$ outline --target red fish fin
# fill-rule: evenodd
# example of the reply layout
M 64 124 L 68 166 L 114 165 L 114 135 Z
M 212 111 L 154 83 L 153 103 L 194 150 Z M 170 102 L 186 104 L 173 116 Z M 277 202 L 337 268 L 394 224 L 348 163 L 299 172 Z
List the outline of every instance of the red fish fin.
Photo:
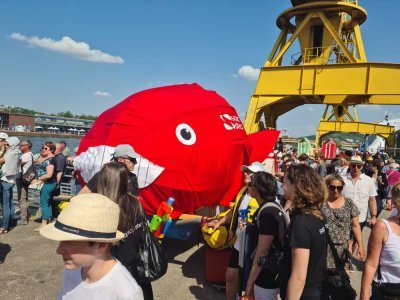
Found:
M 280 133 L 281 132 L 277 130 L 269 129 L 248 135 L 249 145 L 249 163 L 256 161 L 262 162 L 272 152 L 275 145 L 279 137 Z

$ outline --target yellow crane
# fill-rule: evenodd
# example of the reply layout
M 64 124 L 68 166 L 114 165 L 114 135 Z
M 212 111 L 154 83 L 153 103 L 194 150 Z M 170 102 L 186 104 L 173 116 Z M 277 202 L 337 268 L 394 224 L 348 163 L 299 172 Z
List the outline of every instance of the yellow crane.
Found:
M 265 127 L 276 128 L 276 122 L 279 116 L 303 104 L 326 104 L 325 110 L 318 126 L 315 143 L 318 148 L 323 136 L 331 132 L 355 132 L 365 134 L 376 134 L 386 139 L 389 147 L 393 146 L 395 130 L 393 126 L 359 122 L 355 105 L 362 104 L 400 104 L 400 64 L 367 62 L 360 26 L 367 20 L 367 12 L 354 0 L 331 1 L 291 0 L 293 7 L 282 12 L 278 17 L 276 23 L 281 31 L 267 60 L 261 70 L 257 85 L 249 104 L 244 124 L 248 133 L 259 131 Z M 300 42 L 300 53 L 290 57 L 290 63 L 283 64 L 288 61 L 287 53 L 296 41 Z

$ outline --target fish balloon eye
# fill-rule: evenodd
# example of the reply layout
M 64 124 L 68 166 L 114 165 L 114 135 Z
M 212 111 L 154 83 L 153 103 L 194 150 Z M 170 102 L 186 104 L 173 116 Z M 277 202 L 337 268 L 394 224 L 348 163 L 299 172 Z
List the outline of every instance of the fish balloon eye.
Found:
M 179 124 L 176 128 L 176 135 L 178 139 L 182 144 L 187 145 L 193 145 L 196 141 L 196 135 L 194 131 L 188 124 L 182 123 L 183 124 Z

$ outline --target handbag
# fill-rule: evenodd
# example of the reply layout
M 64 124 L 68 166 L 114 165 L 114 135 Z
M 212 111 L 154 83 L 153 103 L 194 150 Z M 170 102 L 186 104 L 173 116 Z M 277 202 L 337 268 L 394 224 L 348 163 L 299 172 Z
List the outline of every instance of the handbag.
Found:
M 326 279 L 324 283 L 324 288 L 326 293 L 330 295 L 331 299 L 350 300 L 356 299 L 357 294 L 351 285 L 350 278 L 344 268 L 344 262 L 340 259 L 336 249 L 333 242 L 330 237 L 327 225 L 326 230 L 327 234 L 328 244 L 332 252 L 335 262 L 336 268 L 331 269 L 327 269 Z
M 229 226 L 222 225 L 218 227 L 215 231 L 212 227 L 208 227 L 205 223 L 201 228 L 202 235 L 204 240 L 208 245 L 211 248 L 218 250 L 222 250 L 228 248 L 233 247 L 236 240 L 236 236 L 234 232 L 230 230 Z M 221 213 L 214 217 L 213 220 L 218 220 L 226 216 L 230 211 L 230 209 Z
M 373 280 L 372 287 L 372 295 L 371 299 L 382 300 L 399 300 L 400 298 L 400 284 L 398 283 L 385 283 L 381 282 L 382 278 L 381 272 L 380 270 L 380 266 L 378 266 L 378 282 L 374 281 Z
M 162 277 L 167 271 L 168 265 L 168 261 L 163 250 L 159 241 L 150 230 L 147 221 L 137 224 L 134 229 L 127 232 L 126 236 L 131 233 L 139 229 L 142 229 L 137 232 L 139 238 L 138 245 L 137 254 L 137 258 L 134 266 L 132 266 L 132 270 L 135 276 L 133 277 L 146 281 L 150 282 L 158 279 Z
M 42 183 L 44 182 L 36 179 L 34 180 L 32 180 L 28 187 L 28 189 L 31 189 L 40 191 L 42 188 L 44 183 Z
M 22 174 L 21 180 L 23 185 L 30 185 L 32 181 L 35 177 L 35 169 L 33 159 L 33 155 L 31 155 L 31 160 L 32 164 L 31 165 L 26 172 Z M 21 165 L 21 171 L 23 167 Z
M 222 225 L 215 229 L 208 227 L 205 224 L 201 229 L 203 236 L 204 241 L 206 242 L 209 247 L 218 250 L 222 250 L 232 246 L 236 240 L 236 237 L 233 232 L 228 230 L 227 226 Z

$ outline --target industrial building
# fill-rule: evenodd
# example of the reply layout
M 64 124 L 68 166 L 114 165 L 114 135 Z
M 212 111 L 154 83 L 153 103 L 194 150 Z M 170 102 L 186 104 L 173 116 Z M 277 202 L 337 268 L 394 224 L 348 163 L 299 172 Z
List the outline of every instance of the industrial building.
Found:
M 0 112 L 0 128 L 4 130 L 10 130 L 20 132 L 30 132 L 34 131 L 41 132 L 65 133 L 72 134 L 85 134 L 93 125 L 94 121 L 85 119 L 69 118 L 46 115 L 36 115 L 34 116 L 4 112 Z

